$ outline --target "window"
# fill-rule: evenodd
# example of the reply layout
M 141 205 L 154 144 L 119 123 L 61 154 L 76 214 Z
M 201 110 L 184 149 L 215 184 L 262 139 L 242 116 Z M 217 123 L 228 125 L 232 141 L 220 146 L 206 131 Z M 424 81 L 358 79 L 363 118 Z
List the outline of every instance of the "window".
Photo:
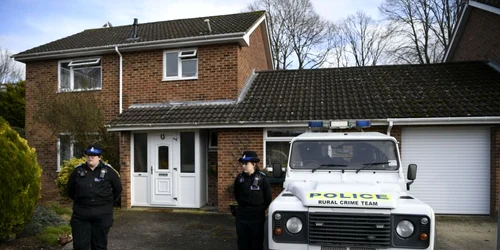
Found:
M 145 133 L 138 133 L 134 134 L 134 172 L 138 173 L 139 172 L 147 172 L 147 134 Z
M 102 75 L 101 58 L 89 58 L 91 59 L 86 59 L 63 61 L 59 61 L 59 91 L 76 91 L 87 90 L 102 89 Z
M 181 173 L 194 173 L 195 171 L 195 133 L 193 132 L 181 132 L 180 135 L 181 140 L 180 144 L 181 148 Z
M 197 73 L 198 69 L 197 49 L 188 49 L 190 50 L 166 51 L 164 53 L 164 80 L 196 79 L 198 75 Z
M 58 154 L 57 171 L 58 173 L 61 169 L 60 168 L 64 161 L 72 158 L 75 157 L 79 158 L 84 156 L 84 147 L 81 146 L 77 143 L 71 140 L 70 136 L 68 135 L 61 135 L 58 140 Z
M 264 166 L 267 171 L 272 172 L 273 164 L 279 163 L 282 167 L 284 173 L 285 172 L 288 159 L 289 152 L 290 146 L 290 141 L 295 137 L 307 131 L 301 128 L 291 128 L 289 129 L 275 129 L 265 130 L 264 140 L 265 154 L 264 160 L 265 164 Z
M 209 133 L 209 150 L 217 150 L 218 144 L 218 135 L 216 130 L 210 130 Z

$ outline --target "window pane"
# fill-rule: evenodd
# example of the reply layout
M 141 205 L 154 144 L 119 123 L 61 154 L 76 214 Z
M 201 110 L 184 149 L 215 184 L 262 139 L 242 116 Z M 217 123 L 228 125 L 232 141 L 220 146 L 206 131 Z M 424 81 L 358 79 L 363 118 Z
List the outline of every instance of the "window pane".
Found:
M 61 63 L 60 66 L 60 86 L 61 90 L 68 90 L 70 87 L 70 69 L 68 65 L 68 63 Z
M 60 142 L 59 155 L 60 159 L 60 163 L 61 165 L 65 163 L 64 162 L 65 160 L 69 160 L 71 158 L 71 154 L 70 147 L 71 147 L 70 138 L 69 136 L 60 136 L 59 140 Z
M 181 172 L 184 173 L 194 173 L 195 171 L 195 133 L 193 132 L 181 132 Z
M 174 53 L 166 53 L 166 76 L 169 77 L 173 77 L 178 76 L 178 53 L 176 52 Z
M 218 145 L 218 135 L 216 131 L 211 131 L 209 137 L 210 135 L 210 145 L 208 146 L 213 147 L 217 147 Z
M 290 143 L 288 142 L 266 142 L 266 166 L 268 170 L 272 170 L 273 163 L 274 164 L 279 163 L 283 169 L 284 168 L 285 168 L 287 163 L 290 145 Z
M 80 158 L 84 156 L 85 150 L 85 146 L 83 146 L 79 143 L 74 143 L 73 146 L 73 157 Z
M 169 168 L 169 147 L 167 146 L 162 146 L 158 147 L 158 169 L 164 170 L 168 170 Z
M 134 172 L 147 172 L 147 134 L 145 133 L 142 133 L 138 134 L 134 134 Z
M 101 88 L 101 68 L 99 67 L 90 68 L 92 67 L 85 67 L 83 68 L 75 68 L 73 69 L 74 73 L 74 89 L 86 89 Z
M 182 77 L 195 77 L 197 73 L 197 60 L 183 60 L 182 63 Z

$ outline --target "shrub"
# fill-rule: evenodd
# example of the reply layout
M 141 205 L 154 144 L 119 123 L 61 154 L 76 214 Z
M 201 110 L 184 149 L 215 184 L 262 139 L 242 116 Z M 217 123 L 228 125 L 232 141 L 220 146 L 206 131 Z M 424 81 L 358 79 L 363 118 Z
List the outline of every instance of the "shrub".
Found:
M 62 197 L 69 198 L 67 192 L 67 183 L 70 175 L 76 166 L 77 166 L 86 162 L 86 157 L 81 157 L 83 158 L 72 158 L 69 160 L 63 162 L 63 164 L 60 169 L 61 169 L 55 181 L 56 185 L 59 189 L 59 193 Z
M 22 235 L 35 235 L 43 231 L 46 227 L 50 226 L 54 226 L 63 225 L 67 222 L 61 218 L 53 211 L 45 208 L 37 204 L 35 210 L 31 219 L 23 231 Z
M 36 153 L 35 149 L 29 147 L 27 141 L 19 136 L 8 124 L 3 118 L 0 118 L 0 169 L 2 173 L 0 176 L 0 206 L 3 210 L 0 214 L 0 237 L 10 237 L 22 231 L 25 224 L 29 222 L 35 207 L 35 205 L 40 196 L 41 179 L 41 169 L 37 161 Z

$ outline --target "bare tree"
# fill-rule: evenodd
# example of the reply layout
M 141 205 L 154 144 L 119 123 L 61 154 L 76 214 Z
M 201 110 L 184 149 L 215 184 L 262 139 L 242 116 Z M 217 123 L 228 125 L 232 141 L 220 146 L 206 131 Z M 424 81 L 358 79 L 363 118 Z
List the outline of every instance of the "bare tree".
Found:
M 340 25 L 339 25 L 334 28 L 333 33 L 334 31 L 332 43 L 333 47 L 331 54 L 331 60 L 329 61 L 329 65 L 335 67 L 345 67 L 349 66 L 350 60 L 350 55 L 348 51 L 347 50 L 347 40 L 344 34 Z
M 7 49 L 3 50 L 4 49 L 0 48 L 0 83 L 14 83 L 19 81 L 22 80 L 23 74 L 24 73 L 23 68 L 22 68 L 12 59 L 9 57 L 12 55 Z
M 379 8 L 380 12 L 386 19 L 390 21 L 392 26 L 397 28 L 397 32 L 399 39 L 393 48 L 391 53 L 394 57 L 395 62 L 415 63 L 426 64 L 441 61 L 445 50 L 449 43 L 455 24 L 460 5 L 460 0 L 386 0 Z
M 269 31 L 270 43 L 272 52 L 273 62 L 275 69 L 285 69 L 289 67 L 292 62 L 291 57 L 292 52 L 291 45 L 286 33 L 286 27 L 282 17 L 286 17 L 284 6 L 284 0 L 256 0 L 255 2 L 248 5 L 247 9 L 251 11 L 266 10 L 266 17 Z
M 57 92 L 57 88 L 50 85 L 52 83 L 42 80 L 38 80 L 29 84 L 33 89 L 29 92 L 37 94 L 32 95 L 35 111 L 33 117 L 36 122 L 43 124 L 49 128 L 53 135 L 57 137 L 62 134 L 68 135 L 72 141 L 83 147 L 90 144 L 99 143 L 106 151 L 106 157 L 113 166 L 118 166 L 118 154 L 117 137 L 116 133 L 110 132 L 105 128 L 104 109 L 104 104 L 106 100 L 100 95 L 92 91 L 66 92 Z M 89 86 L 87 83 L 83 86 Z
M 284 69 L 296 64 L 299 69 L 308 68 L 316 68 L 321 66 L 326 62 L 333 47 L 333 24 L 323 19 L 315 12 L 310 0 L 257 0 L 248 6 L 248 10 L 266 10 L 268 23 L 270 31 L 271 46 L 273 53 L 273 58 L 276 69 Z M 292 62 L 293 58 L 298 62 Z
M 351 15 L 341 22 L 340 26 L 341 28 L 342 34 L 347 44 L 347 49 L 352 55 L 356 66 L 374 66 L 378 63 L 386 49 L 393 31 L 389 26 L 383 26 L 380 22 L 373 19 L 363 12 L 359 11 L 355 15 Z

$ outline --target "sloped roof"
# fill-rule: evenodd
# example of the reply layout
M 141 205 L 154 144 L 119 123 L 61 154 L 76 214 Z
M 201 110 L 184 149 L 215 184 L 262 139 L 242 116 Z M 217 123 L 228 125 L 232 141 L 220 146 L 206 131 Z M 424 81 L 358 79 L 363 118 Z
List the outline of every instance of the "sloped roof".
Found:
M 138 35 L 139 39 L 131 40 L 134 28 L 133 25 L 119 26 L 107 28 L 88 29 L 81 32 L 49 43 L 27 50 L 16 55 L 13 57 L 31 54 L 55 51 L 59 51 L 72 50 L 82 48 L 92 48 L 122 44 L 128 44 L 186 38 L 205 37 L 245 32 L 249 30 L 265 13 L 264 11 L 258 11 L 244 13 L 225 15 L 201 17 L 185 19 L 146 23 L 138 23 Z M 203 20 L 210 19 L 211 34 L 207 25 Z
M 282 124 L 314 120 L 366 119 L 459 117 L 471 117 L 500 116 L 500 73 L 486 62 L 458 62 L 451 63 L 420 65 L 401 65 L 301 70 L 266 71 L 258 72 L 243 100 L 239 103 L 208 105 L 169 105 L 135 108 L 129 108 L 110 122 L 111 127 L 169 126 L 186 125 L 198 126 L 208 125 L 275 124 Z
M 500 8 L 500 0 L 474 0 L 474 1 L 488 5 L 492 6 L 493 7 Z

